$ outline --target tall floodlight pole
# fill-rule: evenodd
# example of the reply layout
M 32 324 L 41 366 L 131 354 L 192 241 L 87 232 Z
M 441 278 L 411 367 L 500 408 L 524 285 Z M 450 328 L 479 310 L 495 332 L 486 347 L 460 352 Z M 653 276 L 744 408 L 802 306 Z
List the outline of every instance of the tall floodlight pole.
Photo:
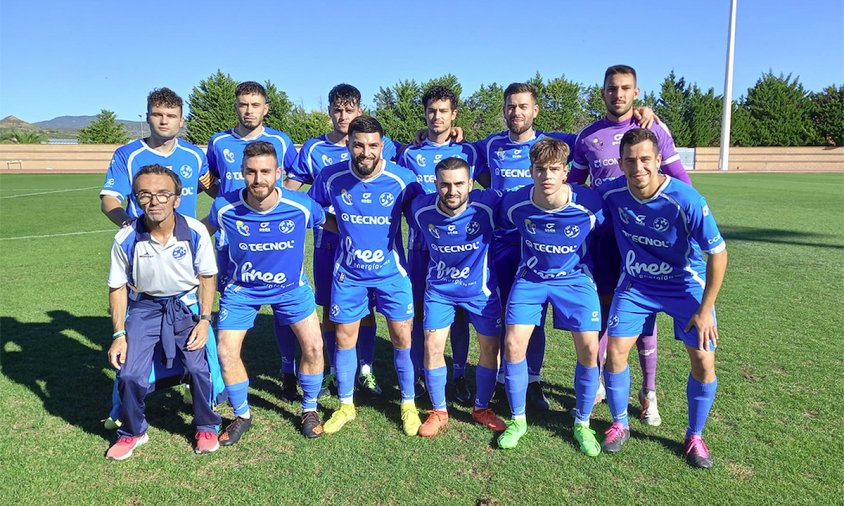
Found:
M 139 120 L 139 139 L 143 139 L 144 132 L 143 125 L 143 115 L 138 114 Z
M 726 66 L 725 87 L 722 110 L 722 121 L 720 147 L 719 170 L 726 171 L 728 169 L 731 123 L 732 95 L 733 79 L 734 54 L 735 36 L 735 26 L 736 8 L 737 0 L 731 0 L 731 8 L 729 26 L 727 58 Z

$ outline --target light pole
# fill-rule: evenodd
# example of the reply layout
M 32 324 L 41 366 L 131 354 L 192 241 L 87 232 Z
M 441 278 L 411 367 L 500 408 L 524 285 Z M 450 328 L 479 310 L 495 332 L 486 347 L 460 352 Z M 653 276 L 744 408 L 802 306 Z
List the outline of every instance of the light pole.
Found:
M 138 115 L 139 119 L 139 133 L 140 131 L 139 139 L 143 139 L 144 135 L 144 129 L 143 125 L 144 125 L 143 119 L 143 115 L 140 114 Z

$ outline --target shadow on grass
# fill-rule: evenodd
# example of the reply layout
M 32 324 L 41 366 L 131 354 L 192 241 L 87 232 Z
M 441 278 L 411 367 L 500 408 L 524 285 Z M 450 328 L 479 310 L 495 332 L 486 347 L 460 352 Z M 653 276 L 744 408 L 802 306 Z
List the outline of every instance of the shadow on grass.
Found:
M 837 237 L 832 234 L 825 234 L 792 230 L 762 228 L 728 225 L 718 226 L 725 240 L 729 241 L 766 242 L 766 243 L 836 249 L 844 249 L 844 245 L 820 241 L 828 241 Z

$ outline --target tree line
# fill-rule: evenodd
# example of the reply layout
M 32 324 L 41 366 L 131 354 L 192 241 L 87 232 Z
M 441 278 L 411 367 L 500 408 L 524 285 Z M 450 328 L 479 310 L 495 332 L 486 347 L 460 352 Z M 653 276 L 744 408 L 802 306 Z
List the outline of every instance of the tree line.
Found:
M 732 103 L 731 146 L 844 146 L 844 85 L 832 85 L 818 92 L 806 91 L 798 78 L 769 71 L 761 76 L 754 85 Z M 448 74 L 425 82 L 406 80 L 379 89 L 370 108 L 365 111 L 377 117 L 390 136 L 403 143 L 411 142 L 415 131 L 425 127 L 421 98 L 425 90 L 432 85 L 447 85 L 462 99 L 456 125 L 464 129 L 467 140 L 474 141 L 505 129 L 502 112 L 504 86 L 497 83 L 485 84 L 466 96 L 457 76 Z M 715 93 L 714 87 L 704 90 L 671 71 L 662 82 L 658 95 L 652 92 L 642 93 L 639 103 L 651 107 L 671 129 L 677 146 L 690 147 L 717 146 L 720 140 L 722 96 Z M 541 111 L 534 125 L 538 130 L 575 132 L 604 116 L 605 107 L 600 94 L 601 84 L 586 85 L 572 81 L 563 76 L 547 79 L 537 73 L 528 81 L 536 87 Z M 235 127 L 238 119 L 233 109 L 234 93 L 237 83 L 231 76 L 219 70 L 193 88 L 187 100 L 190 111 L 186 119 L 186 139 L 197 144 L 206 144 L 213 133 Z M 264 122 L 269 126 L 284 131 L 297 143 L 330 131 L 331 123 L 327 111 L 308 111 L 292 102 L 272 81 L 265 81 L 271 111 Z M 118 123 L 112 112 L 103 110 L 94 122 L 80 130 L 78 140 L 83 143 L 125 143 L 130 137 L 124 126 Z

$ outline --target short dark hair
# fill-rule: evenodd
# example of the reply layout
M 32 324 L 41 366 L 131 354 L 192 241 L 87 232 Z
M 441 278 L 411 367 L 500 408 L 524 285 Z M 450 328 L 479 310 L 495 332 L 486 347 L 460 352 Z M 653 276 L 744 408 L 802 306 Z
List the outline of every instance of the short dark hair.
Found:
M 374 117 L 362 115 L 351 121 L 348 128 L 348 135 L 350 138 L 356 133 L 378 133 L 382 139 L 384 136 L 384 131 L 382 125 Z
M 532 98 L 535 103 L 537 102 L 537 95 L 536 88 L 532 84 L 515 82 L 508 85 L 504 92 L 504 101 L 506 102 L 508 98 L 512 95 L 522 93 L 530 93 Z
M 569 147 L 564 141 L 549 137 L 543 137 L 532 146 L 529 153 L 531 165 L 537 165 L 546 166 L 550 164 L 557 163 L 566 164 L 570 151 Z
M 472 175 L 470 167 L 466 161 L 460 158 L 456 157 L 450 157 L 441 161 L 436 165 L 435 170 L 435 174 L 438 175 L 442 171 L 462 169 L 466 170 L 470 179 L 472 179 Z
M 175 192 L 177 196 L 181 196 L 182 187 L 182 183 L 178 175 L 170 169 L 159 164 L 145 165 L 133 176 L 133 182 L 132 189 L 133 193 L 137 193 L 137 181 L 140 176 L 152 174 L 153 175 L 166 175 L 173 181 L 175 188 Z
M 147 111 L 149 112 L 153 106 L 178 107 L 181 111 L 183 108 L 183 101 L 181 97 L 172 90 L 166 87 L 157 88 L 150 92 L 147 98 Z
M 340 104 L 349 104 L 357 106 L 361 105 L 361 93 L 357 88 L 349 84 L 342 83 L 333 87 L 330 91 L 328 97 L 329 103 L 329 107 Z
M 260 156 L 272 156 L 276 161 L 276 165 L 278 162 L 278 158 L 276 150 L 272 143 L 265 141 L 255 141 L 246 145 L 243 152 L 243 157 L 242 166 L 245 166 L 246 160 L 249 158 Z
M 441 100 L 450 102 L 451 108 L 454 110 L 458 109 L 459 105 L 459 101 L 457 96 L 450 88 L 443 86 L 435 85 L 426 90 L 422 98 L 422 104 L 424 108 L 428 107 L 430 101 L 437 101 Z
M 630 66 L 621 64 L 619 65 L 615 65 L 608 67 L 605 73 L 603 86 L 606 86 L 606 82 L 608 78 L 614 75 L 619 74 L 631 74 L 634 78 L 634 82 L 636 81 L 637 77 L 635 69 Z
M 620 156 L 623 156 L 624 150 L 625 147 L 639 144 L 647 140 L 651 141 L 653 145 L 655 154 L 659 154 L 659 149 L 657 137 L 652 131 L 642 128 L 634 128 L 626 132 L 621 139 L 619 149 Z
M 267 101 L 267 93 L 265 87 L 259 83 L 254 81 L 246 81 L 237 85 L 235 92 L 235 97 L 238 98 L 244 94 L 254 94 L 261 95 Z

